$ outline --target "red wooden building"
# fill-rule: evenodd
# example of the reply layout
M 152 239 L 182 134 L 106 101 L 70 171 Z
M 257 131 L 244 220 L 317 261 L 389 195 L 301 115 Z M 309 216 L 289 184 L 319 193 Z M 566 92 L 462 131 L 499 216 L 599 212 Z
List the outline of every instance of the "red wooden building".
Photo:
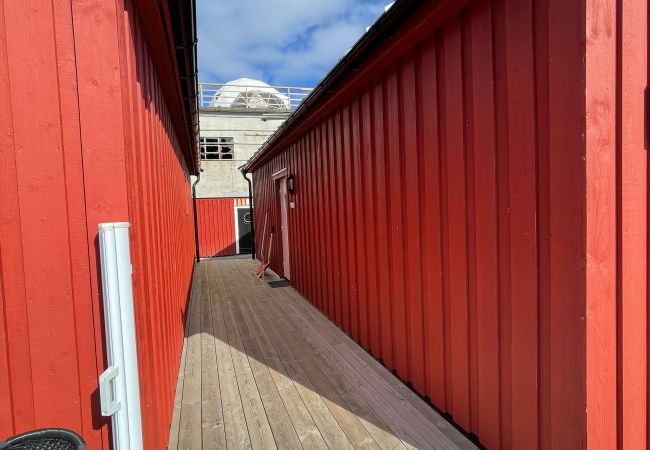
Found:
M 183 321 L 192 273 L 194 252 L 193 221 L 189 176 L 196 172 L 195 39 L 193 1 L 167 0 L 53 0 L 7 0 L 0 3 L 0 438 L 36 428 L 61 426 L 81 433 L 91 449 L 110 448 L 108 420 L 99 414 L 98 375 L 106 368 L 97 239 L 100 222 L 129 221 L 130 231 L 144 449 L 166 448 L 183 335 Z
M 475 434 L 487 448 L 645 449 L 648 437 L 647 306 L 647 150 L 645 96 L 647 81 L 647 2 L 638 0 L 605 1 L 589 0 L 452 0 L 408 1 L 399 1 L 363 37 L 245 167 L 254 174 L 256 234 L 261 242 L 263 217 L 268 213 L 276 231 L 271 268 L 283 275 L 319 309 L 466 431 Z
M 250 233 L 246 232 L 241 225 L 247 214 L 250 215 L 250 211 L 248 198 L 240 197 L 217 197 L 213 198 L 196 198 L 199 244 L 199 257 L 204 258 L 230 256 L 251 252 L 251 247 Z

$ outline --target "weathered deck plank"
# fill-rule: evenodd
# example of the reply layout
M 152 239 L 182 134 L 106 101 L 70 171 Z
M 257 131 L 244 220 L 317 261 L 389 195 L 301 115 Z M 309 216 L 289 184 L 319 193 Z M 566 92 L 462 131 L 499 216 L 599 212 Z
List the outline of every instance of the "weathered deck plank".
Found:
M 226 440 L 217 357 L 217 352 L 215 342 L 215 331 L 211 305 L 211 301 L 202 301 L 201 306 L 201 356 L 202 364 L 201 368 L 202 408 L 202 442 L 205 449 L 215 449 L 226 448 Z M 215 287 L 210 285 L 209 277 L 202 277 L 201 283 L 206 287 L 203 292 L 206 299 L 215 299 L 217 294 L 211 290 Z
M 201 335 L 200 331 L 202 302 L 193 302 L 189 305 L 188 334 L 187 332 L 184 360 L 185 358 L 185 371 L 181 404 L 180 426 L 178 434 L 178 448 L 184 449 L 195 448 L 201 445 L 202 434 L 201 429 Z M 203 282 L 205 278 L 201 276 L 198 280 L 193 281 L 193 296 L 197 295 L 203 298 L 205 286 Z
M 169 449 L 210 448 L 305 448 L 373 448 L 392 449 L 399 448 L 474 449 L 474 445 L 350 339 L 291 288 L 271 288 L 266 281 L 254 277 L 254 261 L 239 259 L 203 260 L 197 267 L 183 354 L 169 445 Z

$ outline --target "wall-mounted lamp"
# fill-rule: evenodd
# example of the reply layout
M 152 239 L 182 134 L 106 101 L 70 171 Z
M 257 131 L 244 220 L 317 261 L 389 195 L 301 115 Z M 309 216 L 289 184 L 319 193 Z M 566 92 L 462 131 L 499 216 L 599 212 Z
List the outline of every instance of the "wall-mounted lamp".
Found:
M 287 190 L 289 194 L 294 195 L 295 191 L 295 177 L 293 174 L 289 174 L 287 178 Z

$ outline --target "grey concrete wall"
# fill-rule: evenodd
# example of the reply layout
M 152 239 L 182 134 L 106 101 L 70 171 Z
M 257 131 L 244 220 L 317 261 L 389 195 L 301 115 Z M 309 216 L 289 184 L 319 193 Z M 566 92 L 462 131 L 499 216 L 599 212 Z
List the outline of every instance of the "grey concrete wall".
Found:
M 238 169 L 253 155 L 266 140 L 282 123 L 286 119 L 286 115 L 282 115 L 259 112 L 239 111 L 217 111 L 201 110 L 199 115 L 200 123 L 201 137 L 234 137 L 234 160 L 221 160 L 201 161 L 201 180 L 197 185 L 197 197 L 201 198 L 235 196 L 248 196 L 248 186 Z

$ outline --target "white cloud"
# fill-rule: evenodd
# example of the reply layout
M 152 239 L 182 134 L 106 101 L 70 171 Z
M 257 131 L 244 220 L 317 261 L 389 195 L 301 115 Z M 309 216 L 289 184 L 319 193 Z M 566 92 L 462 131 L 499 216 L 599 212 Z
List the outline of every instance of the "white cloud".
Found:
M 389 0 L 198 0 L 199 68 L 201 81 L 223 82 L 242 77 L 261 79 L 271 84 L 312 86 L 323 77 L 383 11 L 384 4 Z

